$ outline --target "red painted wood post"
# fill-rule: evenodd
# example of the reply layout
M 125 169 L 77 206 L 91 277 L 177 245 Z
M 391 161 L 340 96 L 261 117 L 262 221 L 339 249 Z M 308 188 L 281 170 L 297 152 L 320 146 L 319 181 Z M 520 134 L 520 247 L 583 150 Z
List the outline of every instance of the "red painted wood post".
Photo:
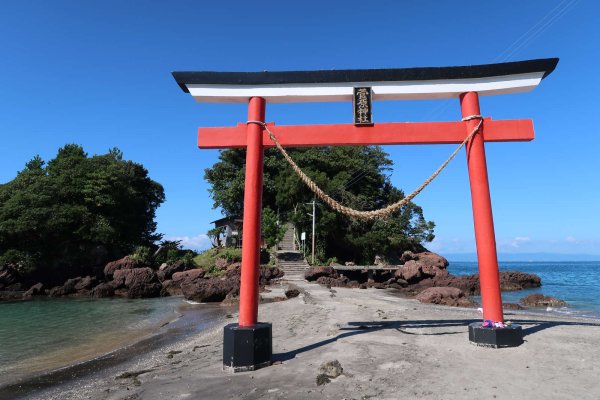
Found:
M 247 146 L 244 201 L 243 230 L 241 278 L 240 288 L 239 323 L 240 327 L 256 325 L 257 321 L 258 309 L 259 287 L 260 246 L 261 232 L 262 193 L 263 177 L 263 127 L 257 124 L 249 123 L 247 127 Z M 252 97 L 249 101 L 248 120 L 265 122 L 265 115 L 266 101 L 259 97 Z
M 479 133 L 476 134 L 466 146 L 467 159 L 471 191 L 475 233 L 480 281 L 482 306 L 484 319 L 499 322 L 504 322 L 501 296 L 499 275 L 494 228 L 486 161 L 483 133 L 484 123 Z M 461 94 L 460 99 L 463 118 L 473 115 L 480 115 L 478 95 L 475 91 Z M 468 135 L 480 121 L 475 119 L 466 122 Z

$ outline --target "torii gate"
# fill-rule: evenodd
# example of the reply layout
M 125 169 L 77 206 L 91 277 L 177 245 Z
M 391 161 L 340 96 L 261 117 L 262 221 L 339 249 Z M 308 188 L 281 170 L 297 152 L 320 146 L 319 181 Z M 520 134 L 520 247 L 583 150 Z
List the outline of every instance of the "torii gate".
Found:
M 265 125 L 275 133 L 282 147 L 316 146 L 418 144 L 461 144 L 480 122 L 479 96 L 528 92 L 537 86 L 557 66 L 558 58 L 494 64 L 456 67 L 272 72 L 174 72 L 173 76 L 181 88 L 199 102 L 248 103 L 248 120 L 255 123 L 241 123 L 234 127 L 216 128 L 199 128 L 198 145 L 200 149 L 247 148 L 244 202 L 242 259 L 239 324 L 229 324 L 224 331 L 224 367 L 236 371 L 253 370 L 270 364 L 272 352 L 271 324 L 258 322 L 258 281 L 263 169 L 263 149 L 275 146 L 264 128 L 266 103 L 354 101 L 354 124 L 279 126 L 270 123 Z M 531 141 L 534 137 L 532 120 L 516 120 L 496 121 L 486 117 L 480 129 L 466 145 L 484 320 L 504 323 L 494 229 L 485 154 L 484 142 L 513 141 Z M 372 100 L 413 100 L 459 98 L 464 122 L 375 123 L 371 120 Z M 517 346 L 523 342 L 521 326 L 487 328 L 478 323 L 469 325 L 469 340 L 476 344 L 493 347 Z

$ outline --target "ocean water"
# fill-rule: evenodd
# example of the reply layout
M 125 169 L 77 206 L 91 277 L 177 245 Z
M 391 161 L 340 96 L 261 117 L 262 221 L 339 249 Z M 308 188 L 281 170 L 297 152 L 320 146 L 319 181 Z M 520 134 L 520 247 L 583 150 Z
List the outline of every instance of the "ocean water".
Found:
M 169 298 L 145 299 L 41 299 L 32 301 L 0 303 L 0 386 L 26 376 L 37 374 L 90 359 L 137 341 L 155 331 L 163 324 L 177 318 L 183 300 L 179 296 Z
M 583 317 L 600 318 L 600 262 L 499 262 L 499 271 L 509 271 L 513 270 L 540 275 L 542 282 L 542 287 L 513 292 L 502 292 L 503 302 L 518 303 L 520 299 L 530 294 L 539 293 L 559 298 L 567 302 L 567 307 L 554 308 L 547 310 L 543 309 L 539 311 Z M 451 262 L 447 270 L 454 275 L 466 275 L 478 273 L 477 262 Z

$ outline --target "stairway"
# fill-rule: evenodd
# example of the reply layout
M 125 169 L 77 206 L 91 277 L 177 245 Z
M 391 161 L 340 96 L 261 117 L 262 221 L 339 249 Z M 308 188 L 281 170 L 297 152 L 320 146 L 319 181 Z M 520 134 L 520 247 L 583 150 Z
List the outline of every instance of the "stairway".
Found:
M 277 258 L 277 266 L 285 272 L 284 278 L 288 280 L 304 280 L 304 272 L 309 266 L 309 265 L 301 253 L 295 250 L 294 241 L 294 228 L 292 224 L 289 223 L 286 225 L 287 229 L 284 238 L 278 245 Z
M 281 242 L 277 245 L 278 250 L 286 251 L 292 251 L 290 252 L 296 251 L 296 249 L 294 243 L 295 238 L 294 237 L 294 228 L 293 224 L 287 222 L 286 227 L 286 231 L 284 237 Z
M 307 268 L 309 268 L 309 265 L 303 256 L 302 253 L 293 251 L 284 251 L 282 250 L 277 252 L 277 266 L 285 272 L 284 278 L 288 280 L 304 280 L 304 273 Z

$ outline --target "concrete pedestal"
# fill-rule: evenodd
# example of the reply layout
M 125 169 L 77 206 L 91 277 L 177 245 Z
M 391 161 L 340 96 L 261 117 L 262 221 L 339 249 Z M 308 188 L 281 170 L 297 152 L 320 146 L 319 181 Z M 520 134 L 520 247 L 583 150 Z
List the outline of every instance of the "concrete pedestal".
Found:
M 469 324 L 469 341 L 477 346 L 497 348 L 508 347 L 517 347 L 523 343 L 523 334 L 521 326 L 514 324 L 503 328 L 487 327 L 483 327 L 480 322 L 478 322 Z
M 235 323 L 225 326 L 224 331 L 223 362 L 223 369 L 232 372 L 252 371 L 271 365 L 272 349 L 272 325 L 269 323 L 261 323 L 259 322 L 252 326 L 241 327 Z

